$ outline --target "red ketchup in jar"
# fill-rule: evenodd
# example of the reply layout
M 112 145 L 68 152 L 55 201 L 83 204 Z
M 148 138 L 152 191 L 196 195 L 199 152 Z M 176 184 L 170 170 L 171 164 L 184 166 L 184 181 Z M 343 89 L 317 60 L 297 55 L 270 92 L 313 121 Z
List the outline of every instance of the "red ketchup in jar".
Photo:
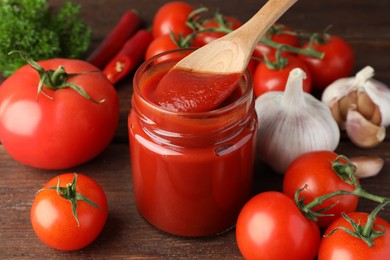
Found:
M 251 77 L 248 71 L 236 82 L 237 86 L 216 108 L 208 111 L 202 111 L 179 109 L 173 105 L 166 106 L 160 101 L 166 99 L 156 88 L 163 77 L 180 59 L 189 54 L 192 50 L 179 50 L 154 57 L 140 66 L 134 77 L 132 107 L 128 121 L 134 197 L 138 211 L 149 223 L 166 232 L 182 236 L 205 236 L 214 235 L 233 227 L 241 208 L 251 195 L 257 123 L 257 119 L 254 109 L 254 102 Z M 185 102 L 191 103 L 191 96 L 182 88 Z M 224 84 L 220 77 L 216 80 L 210 75 L 210 83 Z M 191 83 L 191 78 L 187 73 L 185 80 Z M 212 102 L 206 95 L 205 102 Z

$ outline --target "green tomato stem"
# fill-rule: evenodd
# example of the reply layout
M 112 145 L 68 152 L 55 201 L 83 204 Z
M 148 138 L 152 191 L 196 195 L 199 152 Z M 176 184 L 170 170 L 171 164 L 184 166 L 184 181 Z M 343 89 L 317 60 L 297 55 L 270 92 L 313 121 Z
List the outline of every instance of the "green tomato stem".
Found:
M 325 54 L 321 52 L 317 51 L 311 47 L 306 49 L 299 48 L 284 44 L 281 44 L 274 41 L 266 37 L 264 37 L 260 39 L 260 42 L 268 46 L 272 47 L 276 49 L 281 49 L 285 50 L 285 51 L 312 57 L 320 59 L 324 58 Z
M 373 228 L 375 219 L 379 212 L 381 210 L 390 203 L 390 199 L 386 199 L 378 205 L 370 214 L 368 217 L 367 221 L 362 230 L 362 235 L 365 237 L 371 237 L 373 232 Z

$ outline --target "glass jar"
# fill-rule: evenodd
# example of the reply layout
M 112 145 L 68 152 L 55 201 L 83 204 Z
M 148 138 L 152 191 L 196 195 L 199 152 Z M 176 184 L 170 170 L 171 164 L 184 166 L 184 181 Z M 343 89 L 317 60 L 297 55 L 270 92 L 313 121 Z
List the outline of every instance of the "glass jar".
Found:
M 254 111 L 254 100 L 250 73 L 246 72 L 241 79 L 234 98 L 232 98 L 219 108 L 208 112 L 171 112 L 163 109 L 146 98 L 145 92 L 158 84 L 158 80 L 179 60 L 193 50 L 180 50 L 162 54 L 147 61 L 139 67 L 134 77 L 133 88 L 132 107 L 128 120 L 133 186 L 134 197 L 138 211 L 149 223 L 166 232 L 182 236 L 205 236 L 214 235 L 233 227 L 241 208 L 251 195 L 255 152 L 257 117 Z

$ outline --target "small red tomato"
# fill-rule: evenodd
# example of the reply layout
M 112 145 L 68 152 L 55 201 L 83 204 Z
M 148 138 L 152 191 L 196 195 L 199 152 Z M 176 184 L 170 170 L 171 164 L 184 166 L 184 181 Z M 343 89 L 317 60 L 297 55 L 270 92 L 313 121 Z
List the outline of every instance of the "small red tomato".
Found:
M 179 49 L 180 48 L 174 41 L 171 36 L 172 35 L 167 34 L 154 39 L 149 45 L 146 51 L 145 58 L 147 60 L 156 55 L 167 51 Z
M 335 152 L 329 151 L 313 151 L 301 155 L 291 162 L 285 173 L 283 184 L 283 192 L 293 199 L 298 189 L 302 189 L 306 184 L 307 186 L 300 194 L 300 198 L 304 198 L 307 204 L 317 197 L 334 192 L 339 190 L 352 191 L 354 190 L 354 186 L 341 179 L 334 171 L 332 168 L 332 164 L 338 156 Z M 358 203 L 358 196 L 348 195 L 341 196 L 337 196 L 326 200 L 320 206 L 313 208 L 314 211 L 323 208 L 334 206 L 322 213 L 325 214 L 334 214 L 334 216 L 319 217 L 317 222 L 320 227 L 326 227 L 336 219 L 340 217 L 342 212 L 351 212 L 356 210 Z
M 306 78 L 303 82 L 303 89 L 306 93 L 311 91 L 311 76 L 306 66 L 299 60 L 293 56 L 289 55 L 285 57 L 289 60 L 288 61 L 287 65 L 280 69 L 275 69 L 269 68 L 265 62 L 260 62 L 257 66 L 253 76 L 254 92 L 255 96 L 257 97 L 269 91 L 284 91 L 290 71 L 295 68 L 301 68 L 306 74 Z
M 194 11 L 194 8 L 189 4 L 185 2 L 179 1 L 173 1 L 165 4 L 160 7 L 155 14 L 152 26 L 152 33 L 154 38 L 160 37 L 160 36 L 172 33 L 177 34 L 175 35 L 181 34 L 184 36 L 188 35 L 192 33 L 192 29 L 186 25 L 186 22 L 190 13 Z
M 236 226 L 236 240 L 240 251 L 245 259 L 270 259 L 311 260 L 316 256 L 320 240 L 320 232 L 317 224 L 314 222 L 305 218 L 297 207 L 292 199 L 280 192 L 271 191 L 261 193 L 255 196 L 244 205 L 239 215 Z
M 192 46 L 195 47 L 201 47 L 225 35 L 231 31 L 236 29 L 242 25 L 242 23 L 238 20 L 232 17 L 227 16 L 223 16 L 224 24 L 224 25 L 219 24 L 215 18 L 206 21 L 201 25 L 206 29 L 208 29 L 213 28 L 217 30 L 224 30 L 224 32 L 203 32 L 197 33 L 193 41 Z
M 78 250 L 90 244 L 95 240 L 102 230 L 106 222 L 108 209 L 106 196 L 102 188 L 91 178 L 82 174 L 67 173 L 58 176 L 50 180 L 37 194 L 33 202 L 31 210 L 31 221 L 33 229 L 41 241 L 51 247 L 61 250 Z M 76 205 L 75 212 L 72 209 L 72 205 Z
M 355 64 L 355 56 L 351 45 L 342 38 L 333 35 L 325 38 L 320 41 L 316 41 L 312 42 L 312 47 L 317 51 L 324 53 L 324 57 L 321 59 L 299 54 L 298 58 L 304 62 L 308 68 L 312 76 L 313 83 L 313 87 L 322 90 L 336 80 L 342 78 L 350 76 Z M 303 49 L 310 48 L 310 43 L 308 42 L 302 46 Z
M 379 232 L 384 231 L 384 234 L 373 240 L 374 246 L 369 248 L 368 244 L 361 239 L 355 237 L 340 229 L 335 231 L 333 234 L 329 235 L 331 231 L 337 228 L 345 228 L 351 231 L 354 231 L 351 224 L 343 217 L 339 218 L 328 227 L 324 234 L 330 236 L 326 236 L 321 239 L 318 256 L 318 260 L 336 260 L 340 259 L 347 260 L 383 260 L 390 259 L 390 224 L 383 219 L 377 216 L 375 219 L 373 229 Z M 369 214 L 364 212 L 353 212 L 346 215 L 361 226 L 364 226 L 367 222 Z
M 264 37 L 269 39 L 276 43 L 281 44 L 288 45 L 294 47 L 299 47 L 299 37 L 295 34 L 294 30 L 289 27 L 282 24 L 277 23 L 269 29 Z M 254 49 L 253 56 L 260 58 L 263 58 L 265 54 L 267 57 L 271 57 L 275 55 L 276 49 L 267 45 L 263 43 L 259 42 Z

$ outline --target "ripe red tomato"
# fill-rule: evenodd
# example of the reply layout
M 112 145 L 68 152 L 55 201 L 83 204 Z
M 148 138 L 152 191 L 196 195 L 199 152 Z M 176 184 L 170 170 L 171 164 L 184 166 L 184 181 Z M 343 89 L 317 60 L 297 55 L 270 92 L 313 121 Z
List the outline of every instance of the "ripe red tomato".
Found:
M 173 1 L 165 4 L 160 7 L 155 14 L 152 26 L 152 33 L 154 38 L 173 32 L 175 34 L 182 34 L 185 36 L 192 33 L 192 29 L 185 24 L 190 13 L 194 11 L 194 8 L 189 4 L 185 2 L 179 1 Z
M 92 98 L 96 101 L 103 101 L 99 104 L 83 96 L 75 90 L 69 87 L 55 90 L 48 89 L 45 83 L 39 94 L 37 93 L 40 78 L 36 70 L 28 65 L 24 66 L 3 82 L 0 88 L 0 139 L 5 148 L 14 159 L 24 164 L 34 167 L 48 169 L 65 169 L 85 162 L 96 156 L 108 146 L 112 139 L 118 126 L 119 110 L 119 103 L 116 91 L 112 85 L 102 73 L 97 71 L 96 67 L 84 61 L 67 59 L 53 59 L 37 62 L 46 70 L 56 70 L 62 65 L 67 73 L 81 73 L 80 75 L 65 79 L 66 83 L 76 84 Z
M 255 96 L 257 97 L 269 91 L 284 91 L 290 71 L 295 68 L 301 68 L 306 74 L 306 78 L 303 82 L 303 90 L 306 92 L 310 92 L 312 87 L 311 84 L 311 76 L 306 66 L 299 60 L 295 56 L 288 55 L 288 64 L 284 67 L 280 69 L 274 69 L 268 68 L 265 62 L 260 62 L 257 66 L 253 76 L 254 92 Z
M 319 260 L 341 259 L 346 260 L 369 260 L 390 259 L 390 224 L 383 219 L 377 216 L 374 222 L 374 230 L 379 231 L 383 231 L 384 228 L 385 234 L 373 240 L 375 246 L 370 247 L 361 239 L 354 237 L 343 230 L 337 230 L 332 235 L 321 238 L 318 256 Z M 328 234 L 337 227 L 343 227 L 353 231 L 353 229 L 344 217 L 340 217 L 328 227 L 324 234 Z M 362 226 L 366 224 L 367 218 L 369 214 L 364 212 L 354 212 L 346 214 L 355 222 L 358 223 Z
M 283 184 L 283 192 L 293 199 L 296 191 L 307 185 L 307 188 L 302 191 L 299 198 L 305 198 L 305 203 L 308 203 L 317 197 L 339 190 L 352 191 L 354 190 L 354 186 L 342 180 L 332 169 L 332 162 L 334 162 L 338 155 L 331 151 L 313 151 L 301 155 L 291 162 L 285 173 Z M 334 206 L 322 213 L 327 214 L 334 214 L 334 216 L 319 217 L 317 222 L 320 227 L 326 227 L 336 219 L 340 217 L 342 212 L 351 212 L 356 210 L 358 203 L 358 196 L 347 195 L 333 197 L 327 200 L 313 210 Z
M 146 60 L 156 55 L 167 51 L 179 49 L 180 47 L 174 42 L 169 34 L 167 34 L 154 39 L 149 45 L 146 51 L 145 58 Z
M 306 64 L 312 76 L 313 82 L 313 87 L 322 90 L 332 83 L 334 81 L 338 79 L 350 76 L 355 64 L 355 56 L 352 48 L 350 44 L 341 38 L 336 36 L 329 36 L 329 38 L 324 38 L 325 42 L 314 41 L 311 46 L 316 50 L 325 54 L 324 58 L 321 59 L 299 54 L 298 58 Z M 310 43 L 307 43 L 302 46 L 303 49 L 309 48 Z
M 192 45 L 194 47 L 201 47 L 225 35 L 230 31 L 228 30 L 234 30 L 241 26 L 242 24 L 240 21 L 232 17 L 226 16 L 222 17 L 225 21 L 225 27 L 226 25 L 228 31 L 226 32 L 203 32 L 197 33 L 195 37 L 194 38 Z M 221 25 L 217 22 L 216 18 L 212 18 L 214 19 L 206 20 L 202 25 L 205 29 L 212 28 L 221 28 Z
M 319 229 L 316 223 L 305 218 L 295 204 L 292 199 L 280 192 L 272 191 L 261 193 L 255 196 L 244 205 L 239 215 L 236 226 L 236 238 L 239 249 L 245 259 L 283 259 L 298 260 L 312 259 L 316 256 L 320 240 L 320 234 Z
M 269 29 L 264 37 L 266 37 L 276 43 L 288 45 L 294 47 L 299 47 L 299 44 L 300 45 L 298 36 L 295 34 L 293 29 L 285 25 L 276 23 Z M 254 56 L 262 59 L 265 54 L 269 58 L 275 55 L 276 49 L 260 42 L 256 45 L 256 46 L 253 53 L 253 57 Z
M 83 200 L 77 200 L 77 220 L 73 214 L 71 202 L 57 194 L 56 186 L 58 185 L 67 191 L 67 184 L 72 184 L 76 175 L 73 173 L 66 173 L 56 177 L 47 182 L 37 194 L 33 202 L 31 210 L 31 221 L 33 229 L 40 240 L 49 246 L 61 250 L 78 250 L 90 244 L 95 240 L 102 230 L 106 222 L 108 209 L 106 196 L 103 190 L 96 181 L 85 175 L 81 174 L 77 174 L 77 181 L 73 187 L 76 193 L 80 194 L 96 204 L 95 207 Z M 62 190 L 60 194 L 65 194 Z

